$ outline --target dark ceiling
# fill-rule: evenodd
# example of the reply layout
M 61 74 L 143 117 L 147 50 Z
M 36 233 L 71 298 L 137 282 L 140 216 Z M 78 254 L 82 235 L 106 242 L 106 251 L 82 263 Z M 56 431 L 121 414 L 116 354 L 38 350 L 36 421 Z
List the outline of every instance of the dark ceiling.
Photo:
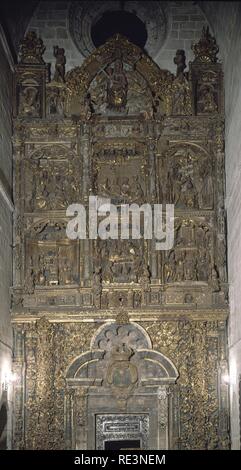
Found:
M 0 22 L 4 30 L 13 54 L 16 57 L 19 45 L 19 42 L 24 35 L 27 26 L 39 1 L 33 0 L 0 0 Z M 204 14 L 208 13 L 208 18 L 211 22 L 212 15 L 215 17 L 216 6 L 226 2 L 204 1 L 197 1 Z M 136 25 L 140 30 L 140 42 L 144 40 L 145 30 L 141 31 L 142 25 Z M 102 41 L 102 37 L 98 40 Z M 127 27 L 129 25 L 123 25 Z M 98 30 L 97 35 L 98 37 Z
M 0 5 L 0 21 L 5 33 L 9 43 L 11 50 L 15 57 L 18 50 L 19 42 L 23 36 L 35 9 L 39 2 L 32 0 L 1 0 Z

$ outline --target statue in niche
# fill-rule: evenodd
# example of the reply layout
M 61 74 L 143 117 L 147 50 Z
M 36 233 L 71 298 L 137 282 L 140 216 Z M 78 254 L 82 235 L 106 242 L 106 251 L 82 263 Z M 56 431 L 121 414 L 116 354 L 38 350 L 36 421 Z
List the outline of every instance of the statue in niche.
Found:
M 83 113 L 80 114 L 83 114 L 83 118 L 87 121 L 89 121 L 94 113 L 95 113 L 94 104 L 91 97 L 91 94 L 88 92 L 85 97 L 84 99 L 83 108 Z
M 39 117 L 40 110 L 39 95 L 38 90 L 36 87 L 32 86 L 28 86 L 24 88 L 20 94 L 20 97 L 19 112 L 21 116 L 32 117 Z
M 184 260 L 184 278 L 186 281 L 188 280 L 192 281 L 197 280 L 196 260 L 196 256 L 194 255 L 193 251 L 187 251 Z
M 64 83 L 65 81 L 65 66 L 66 62 L 65 51 L 63 48 L 59 48 L 58 46 L 54 46 L 53 50 L 54 52 L 54 57 L 56 58 L 55 71 L 53 80 L 56 82 L 60 83 Z
M 64 98 L 63 94 L 60 89 L 56 87 L 52 88 L 49 87 L 47 91 L 47 112 L 49 116 L 64 116 Z
M 126 75 L 123 69 L 123 63 L 119 53 L 119 57 L 114 61 L 114 67 L 108 67 L 106 71 L 108 76 L 107 87 L 107 109 L 118 112 L 122 112 L 125 111 L 127 100 L 127 96 L 128 84 L 127 80 Z
M 60 284 L 67 285 L 71 284 L 72 281 L 71 266 L 70 266 L 67 258 L 64 258 L 64 259 L 61 265 L 60 274 Z
M 208 162 L 206 158 L 199 170 L 199 177 L 197 178 L 198 184 L 198 195 L 199 207 L 205 209 L 212 208 L 213 206 L 213 185 L 211 169 L 209 162 Z
M 49 114 L 52 115 L 56 115 L 57 113 L 57 95 L 54 93 L 50 95 L 49 100 Z
M 175 254 L 175 262 L 176 260 L 175 267 L 175 281 L 178 282 L 182 282 L 184 278 L 184 255 L 182 251 L 177 251 Z
M 47 204 L 46 199 L 48 198 L 49 192 L 48 193 L 49 176 L 48 171 L 45 169 L 40 169 L 35 179 L 35 184 L 36 190 L 35 188 L 36 205 L 38 208 L 43 209 L 45 208 Z
M 189 304 L 190 304 L 194 303 L 194 299 L 192 294 L 190 293 L 186 293 L 184 297 L 184 303 Z
M 165 264 L 164 271 L 165 269 L 165 279 L 167 283 L 171 282 L 174 280 L 175 272 L 175 254 L 174 250 L 172 251 L 171 251 L 168 257 L 168 260 Z
M 120 195 L 124 197 L 128 197 L 130 194 L 130 186 L 129 177 L 126 177 L 126 176 L 121 179 L 119 184 L 120 190 Z
M 196 240 L 196 245 L 199 250 L 203 249 L 206 245 L 206 233 L 204 229 L 204 225 L 202 224 L 201 224 L 196 228 L 196 232 L 195 236 Z
M 202 224 L 204 225 L 202 226 L 205 234 L 205 245 L 204 245 L 207 251 L 211 249 L 212 241 L 212 234 L 210 229 L 206 224 Z
M 218 109 L 217 104 L 215 98 L 215 93 L 212 85 L 205 84 L 202 86 L 200 86 L 198 95 L 197 104 L 197 112 L 202 113 L 213 113 L 217 112 Z
M 135 191 L 135 197 L 136 201 L 140 201 L 143 200 L 144 194 L 143 189 L 141 185 L 141 180 L 139 176 L 138 175 L 134 177 L 134 182 L 133 180 Z
M 188 208 L 193 208 L 197 207 L 197 192 L 195 188 L 192 180 L 189 174 L 182 182 L 181 190 L 179 200 L 179 204 L 177 204 L 177 208 L 179 205 L 183 205 Z
M 209 263 L 206 250 L 205 249 L 201 249 L 198 254 L 197 259 L 197 270 L 198 280 L 201 281 L 207 281 L 209 277 Z
M 71 171 L 67 174 L 65 178 L 62 178 L 61 182 L 62 188 L 62 204 L 65 207 L 70 204 L 74 202 L 75 202 L 76 198 L 79 193 L 79 188 L 77 183 L 75 174 Z
M 168 182 L 167 182 L 170 201 L 176 205 L 179 203 L 181 193 L 182 185 L 182 176 L 178 166 L 174 166 L 174 167 L 171 173 L 169 171 L 168 178 Z
M 134 293 L 134 297 L 133 304 L 134 308 L 139 308 L 141 306 L 142 294 L 140 291 L 135 291 Z
M 46 269 L 44 256 L 42 253 L 39 257 L 39 263 L 38 263 L 40 267 L 38 274 L 38 281 L 39 285 L 45 285 L 46 283 Z

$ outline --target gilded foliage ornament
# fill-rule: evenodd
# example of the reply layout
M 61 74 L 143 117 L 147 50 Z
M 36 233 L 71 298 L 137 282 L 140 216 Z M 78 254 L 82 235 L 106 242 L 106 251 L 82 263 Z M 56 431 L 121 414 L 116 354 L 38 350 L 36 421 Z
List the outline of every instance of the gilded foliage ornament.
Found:
M 204 26 L 202 31 L 202 35 L 201 38 L 198 43 L 192 45 L 192 49 L 194 53 L 195 57 L 194 63 L 216 63 L 217 61 L 217 54 L 219 50 L 219 49 L 216 43 L 216 39 L 210 34 L 209 27 Z

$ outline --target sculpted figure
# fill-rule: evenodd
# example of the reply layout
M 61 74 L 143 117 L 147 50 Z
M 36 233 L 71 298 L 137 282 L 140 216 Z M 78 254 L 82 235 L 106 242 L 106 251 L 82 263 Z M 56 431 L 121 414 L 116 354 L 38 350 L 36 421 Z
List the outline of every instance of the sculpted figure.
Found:
M 56 58 L 55 71 L 53 80 L 56 82 L 63 83 L 64 83 L 65 79 L 65 63 L 66 65 L 65 50 L 62 48 L 57 47 L 59 46 L 54 46 L 54 57 Z
M 185 62 L 186 60 L 185 51 L 180 49 L 176 51 L 176 55 L 174 59 L 174 63 L 177 67 L 176 75 L 177 77 L 183 74 L 184 71 L 186 67 L 186 63 Z
M 187 252 L 185 257 L 184 264 L 184 272 L 185 280 L 193 280 L 191 281 L 197 280 L 196 262 L 196 258 L 193 253 L 192 250 L 191 252 Z
M 38 117 L 39 113 L 38 90 L 34 87 L 30 86 L 28 86 L 30 87 L 25 87 L 20 96 L 20 114 L 24 116 Z
M 176 282 L 180 282 L 183 281 L 184 275 L 183 257 L 183 253 L 181 252 L 176 252 L 176 257 L 175 255 L 176 260 L 175 273 L 175 280 Z
M 197 193 L 190 176 L 188 176 L 185 180 L 182 185 L 180 202 L 185 206 L 189 208 L 193 208 L 197 207 Z
M 184 74 L 182 74 L 175 79 L 174 84 L 174 89 L 172 107 L 172 113 L 175 115 L 187 115 L 191 114 L 190 88 L 189 83 L 187 79 Z
M 108 76 L 107 89 L 107 108 L 111 110 L 119 112 L 123 112 L 125 109 L 127 101 L 127 92 L 128 86 L 127 79 L 125 73 L 123 69 L 123 64 L 121 59 L 117 58 L 114 64 L 114 68 L 108 66 L 107 72 Z
M 207 281 L 209 277 L 209 264 L 208 259 L 206 253 L 206 251 L 202 249 L 201 251 L 200 249 L 197 259 L 197 270 L 198 280 L 201 281 Z
M 174 280 L 175 270 L 175 253 L 176 252 L 172 251 L 171 252 L 169 255 L 167 263 L 165 265 L 165 276 L 166 282 L 171 282 Z
M 217 104 L 214 97 L 214 92 L 211 86 L 206 85 L 201 88 L 200 86 L 200 90 L 199 95 L 197 103 L 197 108 L 198 112 L 203 113 L 210 113 L 217 112 Z

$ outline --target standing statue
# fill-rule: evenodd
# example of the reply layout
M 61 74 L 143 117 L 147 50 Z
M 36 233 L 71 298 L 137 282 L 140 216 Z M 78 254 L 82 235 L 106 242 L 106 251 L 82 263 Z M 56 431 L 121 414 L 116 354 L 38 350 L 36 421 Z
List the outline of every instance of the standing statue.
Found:
M 186 67 L 186 60 L 185 51 L 180 49 L 176 51 L 176 55 L 174 59 L 174 63 L 176 64 L 177 68 L 176 73 L 176 77 L 173 83 L 172 111 L 172 114 L 177 115 L 191 115 L 191 94 L 190 87 L 187 75 L 184 71 Z
M 63 48 L 59 48 L 58 46 L 54 46 L 54 57 L 56 58 L 55 71 L 53 80 L 56 82 L 60 83 L 64 83 L 65 81 L 65 66 L 66 62 L 65 51 Z
M 186 66 L 185 60 L 186 61 L 185 51 L 180 49 L 176 51 L 176 55 L 174 59 L 174 63 L 177 67 L 176 75 L 178 78 L 181 74 L 182 76 Z
M 187 250 L 186 255 L 184 261 L 184 280 L 195 281 L 197 280 L 196 259 L 196 258 L 193 252 L 188 252 Z
M 174 250 L 172 250 L 169 255 L 164 267 L 165 273 L 165 279 L 167 283 L 171 282 L 174 280 L 175 272 L 175 254 Z
M 125 73 L 123 69 L 123 62 L 119 56 L 115 61 L 114 68 L 110 67 L 107 68 L 108 79 L 107 86 L 107 108 L 113 111 L 122 112 L 125 110 L 127 101 L 127 94 L 128 84 L 127 79 Z

